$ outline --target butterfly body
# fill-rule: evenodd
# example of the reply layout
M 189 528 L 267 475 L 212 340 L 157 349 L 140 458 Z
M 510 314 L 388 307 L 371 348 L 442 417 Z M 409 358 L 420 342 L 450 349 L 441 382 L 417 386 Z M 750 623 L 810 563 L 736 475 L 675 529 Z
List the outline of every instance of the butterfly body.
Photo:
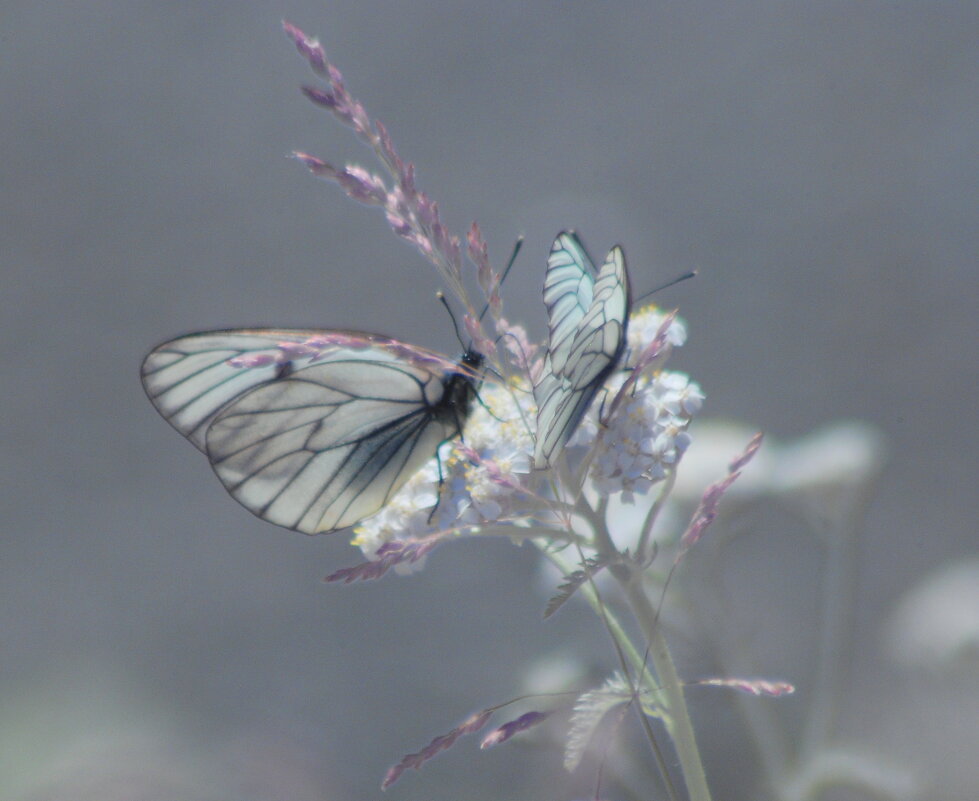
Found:
M 378 511 L 410 477 L 435 455 L 440 444 L 460 435 L 475 395 L 482 355 L 470 351 L 457 363 L 439 354 L 373 334 L 258 329 L 194 334 L 160 345 L 145 359 L 141 377 L 149 398 L 164 417 L 206 455 L 228 492 L 257 516 L 281 526 L 311 534 L 328 532 L 349 526 Z

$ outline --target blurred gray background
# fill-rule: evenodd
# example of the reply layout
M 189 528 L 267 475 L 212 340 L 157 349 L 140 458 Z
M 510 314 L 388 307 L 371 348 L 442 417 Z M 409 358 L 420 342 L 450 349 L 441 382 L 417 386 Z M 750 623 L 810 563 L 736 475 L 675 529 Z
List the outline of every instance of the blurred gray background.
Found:
M 497 542 L 470 541 L 438 550 L 421 575 L 353 587 L 325 586 L 323 575 L 358 558 L 342 536 L 307 538 L 265 525 L 227 498 L 203 459 L 158 417 L 139 388 L 139 360 L 156 342 L 191 330 L 260 324 L 371 329 L 454 354 L 458 346 L 434 297 L 436 272 L 388 232 L 382 214 L 358 206 L 284 157 L 296 147 L 335 162 L 372 162 L 353 136 L 299 95 L 311 74 L 279 29 L 282 17 L 319 36 L 368 112 L 382 119 L 457 233 L 478 219 L 500 266 L 518 233 L 528 240 L 507 288 L 508 316 L 542 334 L 540 287 L 547 246 L 558 229 L 574 226 L 598 254 L 622 242 L 637 292 L 694 267 L 701 275 L 661 297 L 680 308 L 692 335 L 676 364 L 702 383 L 708 415 L 735 418 L 777 437 L 794 437 L 841 417 L 871 421 L 889 438 L 891 457 L 862 539 L 852 692 L 844 729 L 907 764 L 942 765 L 938 798 L 974 799 L 979 789 L 976 676 L 941 691 L 885 663 L 879 643 L 882 622 L 902 591 L 941 562 L 976 554 L 976 481 L 977 109 L 979 5 L 971 2 L 868 3 L 386 2 L 5 2 L 0 12 L 2 340 L 7 359 L 0 390 L 2 534 L 0 549 L 0 795 L 5 798 L 361 799 L 375 797 L 385 768 L 474 710 L 518 694 L 527 664 L 557 647 L 613 666 L 605 637 L 591 615 L 571 607 L 544 624 L 534 553 Z M 465 743 L 387 792 L 392 798 L 573 798 L 592 794 L 595 768 L 567 778 L 554 748 L 508 746 L 482 753 Z M 820 565 L 777 524 L 731 583 L 768 588 L 748 597 L 795 635 L 757 655 L 763 673 L 805 685 L 813 654 L 805 639 Z M 708 771 L 719 798 L 753 798 L 752 760 L 734 719 L 699 705 Z M 792 729 L 800 700 L 779 708 Z

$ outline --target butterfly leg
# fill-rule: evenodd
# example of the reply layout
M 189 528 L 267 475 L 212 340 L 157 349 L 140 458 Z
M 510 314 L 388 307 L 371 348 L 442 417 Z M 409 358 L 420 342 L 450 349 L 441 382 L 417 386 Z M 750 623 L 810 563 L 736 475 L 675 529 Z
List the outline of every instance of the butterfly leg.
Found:
M 430 526 L 434 517 L 441 504 L 443 488 L 445 482 L 441 457 L 440 451 L 442 445 L 452 440 L 447 439 L 440 443 L 435 455 L 438 469 L 438 487 L 436 495 L 436 501 L 429 513 L 427 521 Z

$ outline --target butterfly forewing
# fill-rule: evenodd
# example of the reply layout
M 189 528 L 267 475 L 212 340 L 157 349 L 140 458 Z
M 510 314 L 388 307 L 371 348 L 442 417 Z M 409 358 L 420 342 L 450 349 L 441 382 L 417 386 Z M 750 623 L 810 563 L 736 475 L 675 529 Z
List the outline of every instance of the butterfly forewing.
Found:
M 264 330 L 248 331 L 242 330 L 195 334 L 173 340 L 157 347 L 145 358 L 141 372 L 143 386 L 150 400 L 165 419 L 202 451 L 207 429 L 216 414 L 226 405 L 252 388 L 274 379 L 282 366 L 273 362 L 266 366 L 245 369 L 233 366 L 230 362 L 235 359 L 268 355 L 273 359 L 282 352 L 278 346 L 284 342 L 299 343 L 308 339 L 313 332 Z
M 628 309 L 627 282 L 622 248 L 616 247 L 610 253 L 594 285 L 592 305 L 580 322 L 570 346 L 566 364 L 563 369 L 556 371 L 568 378 L 573 386 L 580 387 L 605 377 L 617 361 L 624 345 L 624 330 Z
M 482 362 L 478 354 L 467 354 L 463 365 L 455 365 L 444 356 L 382 337 L 341 332 L 279 331 L 259 330 L 190 335 L 158 347 L 144 361 L 143 379 L 147 394 L 164 417 L 207 455 L 219 479 L 239 502 L 264 520 L 306 533 L 322 533 L 349 526 L 378 511 L 415 472 L 434 456 L 439 444 L 459 434 L 474 393 L 475 372 Z M 338 343 L 307 353 L 308 342 Z
M 629 298 L 628 282 L 623 251 L 617 246 L 610 252 L 596 280 L 589 268 L 591 263 L 577 239 L 568 234 L 561 234 L 556 241 L 551 254 L 580 253 L 580 259 L 550 259 L 545 283 L 545 302 L 550 286 L 554 303 L 548 304 L 550 340 L 542 377 L 535 387 L 535 396 L 538 406 L 535 467 L 547 466 L 571 435 L 605 379 L 614 368 L 624 348 Z M 589 290 L 572 290 L 575 279 Z M 580 300 L 589 297 L 588 307 L 582 310 Z M 559 271 L 559 279 L 552 280 L 552 270 Z M 558 285 L 568 288 L 563 294 L 556 291 Z M 565 313 L 563 317 L 555 316 L 562 308 Z

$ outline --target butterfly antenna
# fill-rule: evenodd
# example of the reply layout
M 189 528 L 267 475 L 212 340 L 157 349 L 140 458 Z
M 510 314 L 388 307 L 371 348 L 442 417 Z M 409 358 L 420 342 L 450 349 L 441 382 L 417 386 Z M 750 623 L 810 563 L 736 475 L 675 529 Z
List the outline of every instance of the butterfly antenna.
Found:
M 698 276 L 698 270 L 693 270 L 674 278 L 661 285 L 654 288 L 646 292 L 633 302 L 634 307 L 650 296 L 684 281 Z
M 501 286 L 511 270 L 522 247 L 525 239 L 521 234 L 516 240 L 508 262 L 498 282 L 497 288 Z M 478 318 L 481 323 L 489 308 L 489 301 L 485 305 Z
M 450 318 L 457 338 L 463 349 L 468 351 L 471 347 L 471 344 L 467 345 L 462 336 L 456 317 L 447 300 L 443 292 L 437 291 L 436 295 L 438 299 L 442 304 L 446 310 Z

